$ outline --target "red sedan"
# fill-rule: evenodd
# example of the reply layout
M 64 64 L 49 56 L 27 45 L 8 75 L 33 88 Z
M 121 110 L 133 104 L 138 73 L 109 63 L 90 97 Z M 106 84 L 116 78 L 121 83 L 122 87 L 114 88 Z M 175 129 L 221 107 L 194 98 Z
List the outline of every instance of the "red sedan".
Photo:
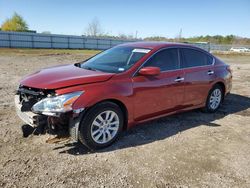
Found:
M 184 44 L 153 42 L 137 42 L 120 45 L 102 52 L 87 60 L 76 64 L 58 66 L 41 70 L 24 78 L 21 82 L 16 94 L 15 99 L 18 114 L 23 121 L 37 129 L 43 127 L 49 127 L 56 132 L 62 129 L 68 130 L 69 135 L 76 141 L 80 140 L 83 144 L 92 149 L 99 149 L 108 146 L 116 140 L 122 130 L 130 128 L 134 125 L 143 122 L 164 116 L 197 108 L 202 108 L 207 112 L 214 112 L 218 109 L 224 98 L 231 91 L 232 81 L 232 74 L 229 66 L 209 53 L 199 48 Z

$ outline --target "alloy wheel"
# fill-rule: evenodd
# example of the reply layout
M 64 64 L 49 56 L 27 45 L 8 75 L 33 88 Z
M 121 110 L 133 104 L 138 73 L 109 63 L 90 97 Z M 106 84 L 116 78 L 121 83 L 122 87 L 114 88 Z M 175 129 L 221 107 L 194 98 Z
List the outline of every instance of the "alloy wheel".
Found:
M 222 94 L 220 89 L 216 88 L 216 90 L 215 88 L 211 94 L 209 101 L 209 104 L 210 108 L 214 110 L 218 108 L 220 104 L 222 98 Z
M 116 112 L 109 110 L 107 110 L 97 115 L 93 122 L 92 121 L 91 130 L 91 136 L 94 141 L 99 144 L 106 144 L 116 136 L 118 132 L 119 126 L 120 123 L 119 118 Z

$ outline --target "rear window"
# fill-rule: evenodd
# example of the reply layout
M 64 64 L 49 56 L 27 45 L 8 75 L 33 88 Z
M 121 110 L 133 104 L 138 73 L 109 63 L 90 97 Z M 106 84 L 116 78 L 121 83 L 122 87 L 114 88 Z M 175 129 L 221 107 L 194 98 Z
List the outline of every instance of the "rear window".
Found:
M 181 49 L 183 58 L 183 61 L 181 66 L 184 68 L 200 66 L 211 65 L 213 62 L 213 58 L 210 56 L 204 53 L 197 50 L 191 49 Z

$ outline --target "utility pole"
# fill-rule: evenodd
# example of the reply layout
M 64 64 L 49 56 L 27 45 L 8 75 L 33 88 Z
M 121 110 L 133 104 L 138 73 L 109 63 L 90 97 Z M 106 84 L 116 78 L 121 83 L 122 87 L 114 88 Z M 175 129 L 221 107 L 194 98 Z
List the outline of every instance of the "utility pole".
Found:
M 137 39 L 138 31 L 136 29 L 135 35 L 136 40 Z
M 182 29 L 181 27 L 179 34 L 179 43 L 181 41 L 182 35 Z

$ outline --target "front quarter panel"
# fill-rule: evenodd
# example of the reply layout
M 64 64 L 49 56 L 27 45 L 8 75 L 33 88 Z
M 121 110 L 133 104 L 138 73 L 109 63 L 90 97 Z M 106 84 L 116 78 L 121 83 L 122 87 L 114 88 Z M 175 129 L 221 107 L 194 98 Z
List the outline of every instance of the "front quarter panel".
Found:
M 126 107 L 128 112 L 132 112 L 133 111 L 133 107 L 132 96 L 133 92 L 132 88 L 131 79 L 127 78 L 128 79 L 112 79 L 108 81 L 104 82 L 88 84 L 87 85 L 83 85 L 72 87 L 61 89 L 56 91 L 57 94 L 61 94 L 79 91 L 84 91 L 84 93 L 74 102 L 73 106 L 72 106 L 74 110 L 82 108 L 89 108 L 98 103 L 107 100 L 117 100 L 123 103 Z M 128 120 L 129 122 L 133 120 L 133 116 L 132 118 L 133 113 L 128 113 Z

